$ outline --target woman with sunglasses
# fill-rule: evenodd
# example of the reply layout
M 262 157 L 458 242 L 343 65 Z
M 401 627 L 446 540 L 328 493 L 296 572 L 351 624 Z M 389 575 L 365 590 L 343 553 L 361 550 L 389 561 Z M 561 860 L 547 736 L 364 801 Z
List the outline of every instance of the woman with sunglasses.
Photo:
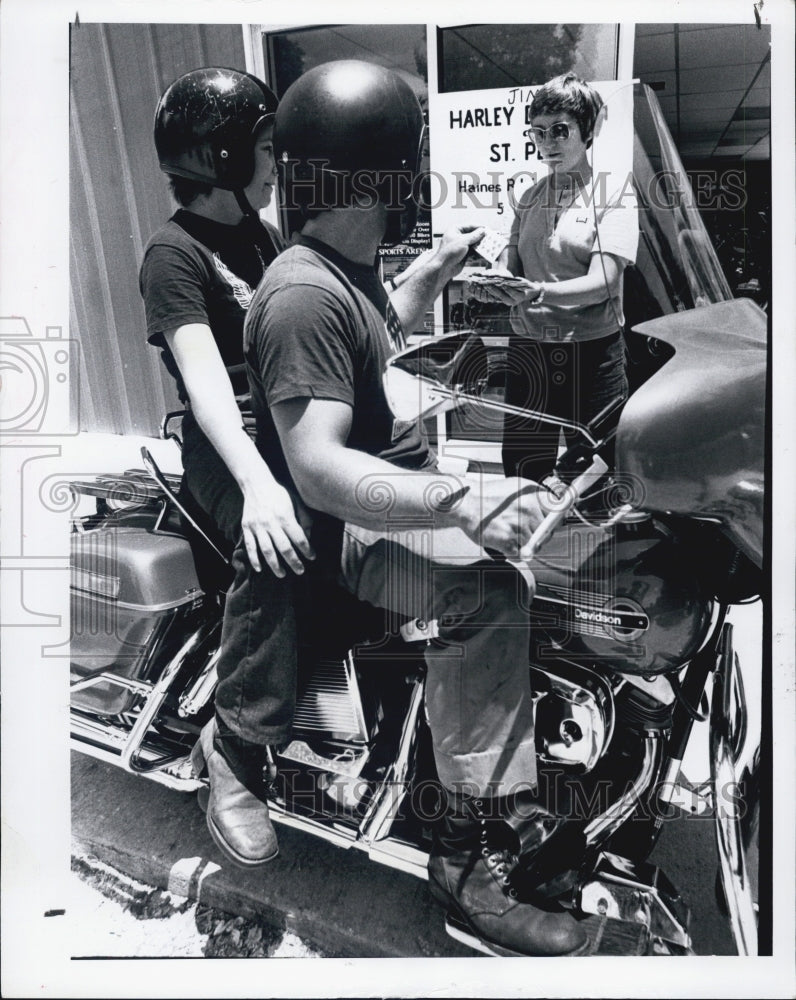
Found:
M 529 135 L 550 172 L 520 196 L 508 246 L 497 263 L 513 275 L 526 279 L 522 284 L 507 286 L 474 285 L 476 298 L 511 305 L 511 330 L 506 402 L 586 424 L 617 397 L 626 398 L 628 389 L 624 358 L 622 296 L 624 267 L 635 260 L 638 241 L 637 207 L 629 177 L 592 178 L 590 149 L 603 111 L 603 101 L 596 91 L 572 72 L 549 81 L 535 93 L 531 106 Z M 553 471 L 559 443 L 558 431 L 545 424 L 511 415 L 505 418 L 502 456 L 506 476 L 518 475 L 541 482 Z

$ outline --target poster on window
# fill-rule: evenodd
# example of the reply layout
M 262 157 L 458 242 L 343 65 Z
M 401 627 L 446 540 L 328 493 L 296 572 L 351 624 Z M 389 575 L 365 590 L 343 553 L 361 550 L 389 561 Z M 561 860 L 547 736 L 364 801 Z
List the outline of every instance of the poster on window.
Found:
M 538 86 L 521 86 L 430 95 L 431 167 L 429 194 L 435 235 L 452 226 L 474 224 L 508 235 L 514 218 L 514 210 L 523 192 L 546 176 L 548 169 L 529 130 L 531 126 L 531 103 Z M 632 167 L 633 108 L 633 87 L 630 81 L 592 82 L 605 103 L 594 142 L 589 151 L 595 195 L 598 199 L 607 184 L 612 190 L 630 179 Z
M 411 264 L 412 260 L 432 246 L 432 220 L 430 207 L 424 194 L 420 193 L 417 199 L 418 203 L 417 221 L 412 231 L 397 245 L 381 245 L 378 250 L 383 280 L 391 278 Z M 429 171 L 429 148 L 428 129 L 424 135 L 423 148 L 421 156 L 421 172 Z

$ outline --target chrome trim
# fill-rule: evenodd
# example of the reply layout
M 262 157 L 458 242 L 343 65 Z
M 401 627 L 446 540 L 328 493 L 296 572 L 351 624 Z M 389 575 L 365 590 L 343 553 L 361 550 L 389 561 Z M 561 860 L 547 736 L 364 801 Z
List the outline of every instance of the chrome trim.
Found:
M 116 731 L 110 726 L 73 716 L 71 720 L 70 748 L 89 757 L 119 767 L 121 750 L 128 737 L 127 731 Z M 202 780 L 193 776 L 189 756 L 185 756 L 162 768 L 148 771 L 144 777 L 177 791 L 191 793 L 205 785 Z M 156 753 L 143 747 L 140 754 L 154 762 L 160 759 Z M 118 744 L 118 749 L 114 749 L 114 744 Z
M 77 594 L 90 593 L 93 601 L 99 605 L 108 605 L 118 609 L 145 614 L 156 614 L 164 611 L 177 610 L 188 604 L 198 602 L 203 596 L 203 592 L 199 589 L 190 589 L 181 597 L 168 601 L 159 603 L 141 604 L 125 601 L 82 588 L 72 582 L 71 589 Z
M 723 629 L 721 648 L 714 677 L 710 719 L 710 759 L 715 815 L 715 830 L 721 877 L 731 930 L 740 956 L 757 956 L 757 921 L 746 863 L 741 823 L 737 811 L 737 804 L 728 803 L 720 790 L 737 783 L 736 765 L 739 734 L 746 732 L 747 714 L 742 683 L 737 682 L 738 668 L 732 638 L 732 625 L 726 624 Z
M 110 671 L 103 671 L 99 673 L 90 675 L 70 684 L 70 695 L 102 683 L 109 683 L 129 690 L 145 697 L 152 689 L 152 684 L 115 674 Z
M 670 758 L 663 776 L 660 783 L 659 800 L 665 804 L 671 801 L 679 778 L 682 765 L 682 759 Z
M 649 789 L 659 770 L 663 747 L 661 738 L 656 735 L 647 735 L 644 741 L 644 753 L 639 772 L 631 787 L 602 814 L 590 822 L 586 827 L 584 833 L 588 847 L 599 846 L 626 821 L 638 805 L 642 797 Z
M 638 924 L 647 928 L 650 937 L 674 945 L 691 954 L 691 939 L 687 929 L 690 918 L 689 912 L 674 888 L 657 868 L 648 864 L 639 866 L 621 856 L 605 852 L 600 855 L 592 871 L 580 889 L 578 905 L 582 912 L 596 914 L 625 923 Z
M 350 649 L 344 656 L 333 659 L 317 659 L 294 711 L 293 726 L 294 733 L 297 737 L 305 733 L 322 733 L 332 739 L 363 744 L 368 741 L 369 735 L 357 679 L 353 654 Z
M 417 723 L 423 700 L 425 686 L 423 679 L 418 679 L 414 684 L 404 721 L 397 754 L 385 777 L 376 791 L 360 826 L 360 834 L 366 842 L 371 843 L 387 836 L 398 809 L 406 794 L 409 770 L 415 746 Z
M 73 566 L 71 570 L 70 584 L 72 589 L 93 594 L 107 599 L 117 601 L 122 582 L 119 577 L 99 573 Z
M 569 747 L 563 733 L 560 741 L 547 741 L 539 755 L 542 760 L 567 765 L 580 765 L 587 771 L 592 770 L 604 753 L 612 738 L 615 722 L 614 701 L 610 686 L 606 680 L 590 668 L 561 660 L 553 671 L 531 663 L 531 686 L 534 697 L 534 718 L 535 724 L 542 703 L 549 697 L 558 699 L 570 708 L 570 717 L 579 727 L 583 736 Z M 547 679 L 549 689 L 536 690 L 536 677 Z M 566 720 L 562 715 L 561 724 Z
M 394 868 L 426 881 L 428 877 L 427 865 L 429 856 L 426 852 L 388 837 L 376 844 L 370 845 L 368 852 L 371 859 L 386 866 Z
M 130 732 L 121 756 L 120 766 L 127 770 L 137 773 L 149 772 L 159 766 L 152 762 L 142 763 L 139 758 L 143 742 L 150 725 L 161 708 L 173 681 L 186 661 L 196 650 L 199 645 L 213 634 L 220 626 L 219 620 L 201 625 L 187 640 L 164 669 L 158 680 L 152 688 L 137 719 Z M 163 759 L 163 764 L 171 762 Z
M 178 703 L 178 715 L 184 719 L 198 713 L 214 695 L 217 682 L 217 672 L 216 667 L 221 655 L 220 645 L 211 655 L 190 688 L 181 694 Z
M 332 828 L 309 817 L 301 816 L 288 812 L 284 806 L 279 803 L 268 799 L 268 813 L 274 821 L 304 831 L 334 844 L 345 849 L 352 847 L 359 847 L 366 850 L 366 845 L 359 843 L 357 839 L 357 831 L 353 829 L 350 832 L 339 827 Z
M 349 831 L 338 827 L 332 828 L 309 817 L 296 815 L 287 811 L 281 804 L 269 800 L 269 813 L 274 821 L 320 838 L 346 850 L 353 848 L 367 853 L 371 860 L 421 879 L 427 879 L 427 868 L 428 856 L 426 852 L 397 840 L 388 837 L 375 844 L 371 844 L 354 830 Z

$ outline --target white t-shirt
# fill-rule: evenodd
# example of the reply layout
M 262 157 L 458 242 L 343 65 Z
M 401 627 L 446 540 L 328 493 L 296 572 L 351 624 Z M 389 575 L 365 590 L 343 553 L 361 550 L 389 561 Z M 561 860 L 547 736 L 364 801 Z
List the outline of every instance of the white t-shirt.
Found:
M 559 206 L 549 175 L 523 193 L 517 207 L 509 244 L 517 248 L 523 276 L 533 281 L 556 282 L 587 275 L 593 253 L 613 254 L 630 264 L 635 262 L 639 237 L 637 200 L 630 177 L 623 185 L 612 185 L 610 177 L 601 173 L 596 180 L 574 194 L 565 193 Z M 617 295 L 588 306 L 579 305 L 567 306 L 545 302 L 531 310 L 521 304 L 512 308 L 510 319 L 513 333 L 539 340 L 562 341 L 588 341 L 614 333 L 624 322 L 622 307 L 622 279 L 621 275 Z

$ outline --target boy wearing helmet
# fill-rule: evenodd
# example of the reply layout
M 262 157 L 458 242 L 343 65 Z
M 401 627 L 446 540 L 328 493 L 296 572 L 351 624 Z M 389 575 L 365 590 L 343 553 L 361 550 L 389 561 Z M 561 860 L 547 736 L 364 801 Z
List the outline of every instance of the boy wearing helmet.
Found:
M 287 740 L 294 707 L 296 637 L 289 570 L 298 575 L 313 555 L 288 491 L 276 481 L 253 441 L 254 427 L 242 347 L 243 321 L 254 289 L 285 244 L 275 229 L 262 223 L 257 213 L 269 203 L 276 178 L 272 141 L 276 96 L 251 74 L 211 66 L 184 74 L 165 90 L 156 109 L 154 135 L 160 166 L 167 175 L 179 210 L 148 242 L 140 272 L 140 286 L 145 304 L 149 342 L 159 348 L 188 412 L 183 421 L 183 502 L 203 521 L 229 555 L 240 538 L 235 558 L 247 562 L 259 581 L 260 607 L 235 611 L 256 614 L 261 625 L 259 648 L 244 658 L 222 638 L 214 718 L 202 731 L 194 766 L 208 765 L 211 791 L 206 821 L 217 844 L 236 863 L 247 866 L 264 863 L 276 854 L 276 840 L 259 790 L 267 746 Z
M 286 203 L 300 209 L 305 221 L 297 241 L 277 259 L 254 295 L 243 336 L 260 446 L 280 480 L 294 485 L 314 514 L 312 539 L 324 567 L 361 600 L 406 616 L 439 621 L 439 638 L 427 646 L 426 706 L 438 775 L 446 793 L 447 812 L 437 832 L 429 863 L 430 889 L 448 908 L 450 921 L 477 948 L 497 955 L 571 955 L 584 951 L 587 937 L 567 912 L 542 912 L 511 880 L 522 845 L 542 843 L 558 822 L 541 808 L 532 790 L 537 776 L 528 660 L 528 608 L 532 583 L 494 553 L 516 557 L 543 515 L 534 485 L 518 480 L 463 480 L 441 473 L 417 426 L 394 422 L 383 392 L 382 375 L 387 359 L 461 265 L 468 249 L 484 234 L 481 230 L 446 232 L 438 249 L 408 269 L 389 302 L 374 267 L 379 244 L 405 238 L 415 223 L 414 197 L 423 129 L 423 114 L 409 86 L 383 66 L 345 60 L 311 69 L 286 91 L 277 113 L 274 138 L 277 157 L 284 165 Z M 244 594 L 256 581 L 242 564 L 233 589 Z

